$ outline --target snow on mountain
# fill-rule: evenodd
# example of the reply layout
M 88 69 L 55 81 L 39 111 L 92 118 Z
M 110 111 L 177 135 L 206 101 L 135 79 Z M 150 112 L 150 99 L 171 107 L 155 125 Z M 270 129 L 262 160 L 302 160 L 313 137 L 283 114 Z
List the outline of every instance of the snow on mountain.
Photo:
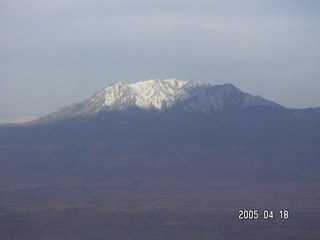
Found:
M 117 109 L 119 110 L 127 108 L 129 106 L 135 106 L 146 109 L 150 108 L 154 108 L 160 110 L 166 107 L 171 107 L 178 99 L 184 92 L 183 90 L 187 87 L 195 86 L 201 84 L 194 82 L 180 81 L 173 79 L 168 79 L 164 80 L 150 80 L 133 83 L 129 84 L 120 82 L 112 85 L 104 89 L 96 94 L 90 101 L 100 104 L 102 99 L 102 107 L 106 107 L 112 109 Z
M 192 111 L 208 113 L 226 108 L 234 108 L 243 109 L 251 106 L 272 105 L 276 106 L 277 104 L 258 96 L 253 96 L 247 93 L 244 93 L 231 84 L 215 85 L 196 82 L 173 79 L 165 79 L 163 80 L 155 79 L 131 83 L 119 82 L 102 89 L 90 98 L 79 103 L 68 106 L 48 116 L 50 118 L 56 119 L 73 117 L 78 116 L 94 114 L 102 111 L 115 110 L 120 111 L 125 110 L 131 107 L 137 107 L 143 109 L 152 109 L 160 111 L 164 111 L 173 107 L 179 107 L 186 111 Z

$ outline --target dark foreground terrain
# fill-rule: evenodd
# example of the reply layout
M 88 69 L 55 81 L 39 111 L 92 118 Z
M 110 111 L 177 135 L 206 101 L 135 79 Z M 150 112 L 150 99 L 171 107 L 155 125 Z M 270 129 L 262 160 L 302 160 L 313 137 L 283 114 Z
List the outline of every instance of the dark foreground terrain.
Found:
M 292 239 L 313 240 L 320 239 L 319 117 L 297 118 L 288 112 L 270 116 L 270 112 L 266 111 L 265 115 L 259 113 L 260 120 L 249 113 L 235 117 L 217 116 L 213 118 L 185 116 L 177 117 L 150 114 L 142 119 L 129 113 L 119 119 L 115 114 L 88 120 L 71 120 L 41 125 L 4 127 L 0 129 L 0 239 L 11 240 L 151 240 L 209 240 Z M 257 209 L 262 213 L 264 209 L 273 210 L 276 219 L 238 220 L 239 209 Z M 289 210 L 289 218 L 285 220 L 280 219 L 279 210 Z
M 1 192 L 0 225 L 1 239 L 45 239 L 180 239 L 311 239 L 319 239 L 320 231 L 319 181 L 313 181 L 302 179 L 258 179 L 231 177 L 165 177 L 153 176 L 111 177 L 99 175 L 93 176 L 43 175 L 27 175 L 21 176 L 9 174 L 1 174 Z M 238 209 L 272 209 L 276 210 L 287 209 L 290 215 L 288 220 L 273 219 L 265 220 L 238 220 Z

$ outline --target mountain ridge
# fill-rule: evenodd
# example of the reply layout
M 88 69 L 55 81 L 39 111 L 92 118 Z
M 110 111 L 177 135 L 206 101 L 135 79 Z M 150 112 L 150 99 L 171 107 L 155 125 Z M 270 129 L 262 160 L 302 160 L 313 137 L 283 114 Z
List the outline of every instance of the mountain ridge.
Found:
M 243 92 L 233 85 L 229 83 L 217 85 L 192 81 L 180 80 L 174 79 L 152 79 L 133 83 L 119 82 L 110 85 L 94 94 L 93 96 L 83 101 L 64 107 L 59 110 L 40 119 L 40 121 L 48 121 L 93 115 L 105 111 L 123 111 L 132 108 L 136 108 L 154 110 L 162 112 L 172 108 L 182 109 L 185 111 L 200 112 L 208 114 L 225 109 L 243 109 L 254 106 L 267 106 L 282 107 L 278 104 L 258 96 L 254 96 L 248 93 Z

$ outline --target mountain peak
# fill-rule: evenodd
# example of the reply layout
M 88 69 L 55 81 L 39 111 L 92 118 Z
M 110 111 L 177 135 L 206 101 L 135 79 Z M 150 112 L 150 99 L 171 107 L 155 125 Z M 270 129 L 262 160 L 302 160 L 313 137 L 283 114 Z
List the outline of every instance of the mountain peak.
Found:
M 134 83 L 129 83 L 121 82 L 113 84 L 100 91 L 91 98 L 90 101 L 97 104 L 109 109 L 113 109 L 122 110 L 131 106 L 136 106 L 140 108 L 147 109 L 152 108 L 160 110 L 170 107 L 174 104 L 181 95 L 185 87 L 190 86 L 200 86 L 201 84 L 197 82 L 190 82 L 181 80 L 171 79 L 166 79 L 162 80 L 158 79 L 152 79 L 150 80 L 142 81 Z
M 151 109 L 159 111 L 164 111 L 173 107 L 187 111 L 202 112 L 207 114 L 224 109 L 243 109 L 251 106 L 272 105 L 276 106 L 277 104 L 259 97 L 253 96 L 247 93 L 244 93 L 233 85 L 229 83 L 220 85 L 215 85 L 192 81 L 178 80 L 174 78 L 170 79 L 152 79 L 133 83 L 119 82 L 112 84 L 98 92 L 90 98 L 79 103 L 68 106 L 55 113 L 48 116 L 51 119 L 71 118 L 72 117 L 95 114 L 104 111 L 122 111 L 134 107 L 142 109 Z

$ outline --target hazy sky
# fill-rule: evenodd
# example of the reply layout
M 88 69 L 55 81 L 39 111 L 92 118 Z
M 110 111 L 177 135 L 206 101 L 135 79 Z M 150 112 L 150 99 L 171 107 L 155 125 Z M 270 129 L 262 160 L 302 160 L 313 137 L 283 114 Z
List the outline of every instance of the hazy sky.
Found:
M 35 115 L 47 114 L 65 105 L 88 98 L 97 91 L 116 81 L 132 82 L 154 78 L 172 78 L 201 81 L 219 84 L 228 82 L 232 83 L 244 91 L 256 95 L 260 95 L 288 107 L 309 107 L 320 106 L 320 0 L 212 0 L 205 1 L 171 0 L 89 0 L 30 0 L 26 1 L 0 0 L 0 117 Z

